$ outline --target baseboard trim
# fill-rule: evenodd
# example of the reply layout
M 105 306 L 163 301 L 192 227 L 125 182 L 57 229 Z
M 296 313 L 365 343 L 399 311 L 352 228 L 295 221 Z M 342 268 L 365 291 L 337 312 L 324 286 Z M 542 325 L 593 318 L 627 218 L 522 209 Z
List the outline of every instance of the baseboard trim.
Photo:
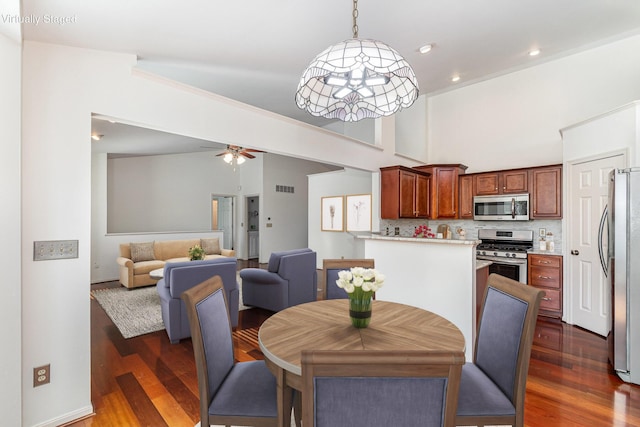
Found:
M 56 418 L 34 425 L 34 427 L 55 427 L 59 426 L 61 427 L 65 425 L 79 420 L 85 418 L 95 415 L 94 409 L 92 404 L 87 406 L 68 413 Z

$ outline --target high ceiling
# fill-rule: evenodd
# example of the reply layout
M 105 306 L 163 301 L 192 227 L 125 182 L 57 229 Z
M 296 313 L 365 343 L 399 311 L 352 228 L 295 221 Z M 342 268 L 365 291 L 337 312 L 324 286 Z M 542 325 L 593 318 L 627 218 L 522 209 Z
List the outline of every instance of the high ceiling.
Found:
M 330 45 L 352 37 L 352 0 L 327 0 L 313 2 L 301 0 L 253 0 L 220 2 L 211 0 L 122 0 L 100 1 L 74 0 L 22 0 L 22 16 L 67 18 L 71 22 L 63 25 L 54 23 L 23 24 L 24 39 L 109 51 L 130 53 L 138 56 L 140 68 L 225 96 L 306 122 L 323 125 L 328 122 L 313 117 L 295 107 L 294 96 L 302 71 L 316 55 Z M 469 84 L 640 33 L 640 0 L 429 0 L 363 0 L 358 3 L 359 37 L 381 40 L 398 50 L 413 67 L 418 79 L 421 94 L 432 94 Z M 427 43 L 435 44 L 429 54 L 420 54 L 418 48 Z M 528 50 L 539 47 L 541 54 L 530 58 Z M 451 83 L 454 73 L 460 76 L 460 82 Z

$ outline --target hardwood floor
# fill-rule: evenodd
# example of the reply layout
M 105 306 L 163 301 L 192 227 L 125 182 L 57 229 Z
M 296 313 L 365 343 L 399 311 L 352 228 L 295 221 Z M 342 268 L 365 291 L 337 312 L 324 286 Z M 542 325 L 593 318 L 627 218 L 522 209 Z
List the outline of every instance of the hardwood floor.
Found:
M 197 381 L 191 341 L 187 339 L 175 345 L 170 345 L 165 330 L 125 340 L 96 301 L 91 300 L 92 399 L 96 415 L 67 424 L 74 427 L 167 426 L 194 426 L 198 421 Z M 551 320 L 539 319 L 537 332 L 534 341 L 527 385 L 525 426 L 640 426 L 640 387 L 622 382 L 613 373 L 607 362 L 607 350 L 605 339 L 582 329 Z M 269 316 L 271 312 L 259 309 L 241 310 L 238 330 L 246 330 L 249 335 Z M 236 338 L 236 356 L 239 361 L 261 359 L 262 355 L 255 342 L 255 338 Z M 116 281 L 95 286 L 117 286 Z M 250 265 L 244 262 L 242 268 Z

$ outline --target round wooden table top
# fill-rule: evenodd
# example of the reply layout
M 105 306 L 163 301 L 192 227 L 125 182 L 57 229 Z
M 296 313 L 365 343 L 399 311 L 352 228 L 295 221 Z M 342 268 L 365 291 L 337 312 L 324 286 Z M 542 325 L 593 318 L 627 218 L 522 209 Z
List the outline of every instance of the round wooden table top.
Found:
M 259 342 L 261 350 L 267 359 L 294 375 L 301 375 L 301 350 L 465 350 L 464 336 L 454 324 L 439 315 L 419 308 L 391 302 L 374 300 L 371 320 L 368 327 L 360 329 L 353 327 L 348 314 L 349 308 L 348 299 L 336 299 L 316 301 L 291 307 L 273 315 L 262 324 L 259 331 Z

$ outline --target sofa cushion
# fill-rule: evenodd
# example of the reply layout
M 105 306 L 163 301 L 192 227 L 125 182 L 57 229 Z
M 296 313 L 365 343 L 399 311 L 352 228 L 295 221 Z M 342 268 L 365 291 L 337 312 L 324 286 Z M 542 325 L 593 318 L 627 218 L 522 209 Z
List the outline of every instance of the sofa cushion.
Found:
M 153 270 L 161 268 L 165 265 L 165 262 L 161 260 L 152 260 L 150 261 L 143 261 L 134 263 L 133 268 L 134 275 L 147 274 Z
M 135 263 L 143 261 L 150 261 L 155 259 L 154 248 L 154 242 L 146 242 L 142 243 L 130 243 L 131 257 L 132 261 Z
M 175 258 L 171 258 L 164 261 L 167 263 L 178 263 L 192 261 L 188 258 L 190 257 L 179 257 Z
M 206 255 L 221 255 L 221 250 L 219 240 L 219 238 L 208 238 L 206 239 L 201 239 L 201 246 L 204 251 Z

